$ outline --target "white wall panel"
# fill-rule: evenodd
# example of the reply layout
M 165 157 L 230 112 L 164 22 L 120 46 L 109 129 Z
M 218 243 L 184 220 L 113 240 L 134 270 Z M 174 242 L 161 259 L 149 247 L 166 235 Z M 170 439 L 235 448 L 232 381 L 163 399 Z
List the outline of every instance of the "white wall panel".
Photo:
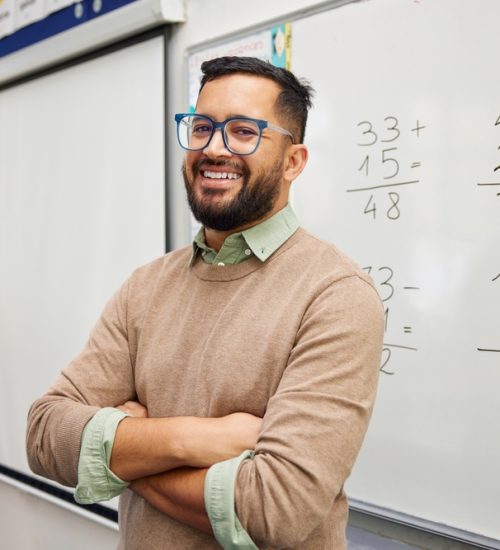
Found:
M 7 90 L 0 92 L 0 382 L 0 464 L 28 472 L 24 448 L 26 416 L 30 403 L 48 389 L 58 373 L 83 346 L 106 301 L 135 267 L 164 253 L 165 216 L 164 205 L 164 77 L 163 38 L 159 37 Z

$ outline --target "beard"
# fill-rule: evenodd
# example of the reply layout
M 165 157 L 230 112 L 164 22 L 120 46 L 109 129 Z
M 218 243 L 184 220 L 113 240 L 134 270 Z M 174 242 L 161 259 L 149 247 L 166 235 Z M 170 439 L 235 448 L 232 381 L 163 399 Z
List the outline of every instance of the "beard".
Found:
M 249 225 L 261 219 L 272 210 L 279 194 L 282 175 L 283 161 L 273 165 L 269 172 L 260 171 L 252 178 L 247 165 L 240 165 L 232 161 L 217 161 L 206 159 L 193 164 L 192 171 L 192 179 L 190 180 L 186 172 L 185 163 L 182 170 L 189 206 L 195 218 L 207 228 L 220 231 L 230 231 L 240 227 Z M 212 189 L 201 190 L 201 196 L 198 195 L 194 186 L 194 179 L 198 174 L 201 161 L 206 168 L 213 166 L 231 166 L 241 171 L 242 185 L 237 195 L 233 199 L 226 201 L 219 201 L 211 200 L 214 196 L 223 194 L 225 192 Z

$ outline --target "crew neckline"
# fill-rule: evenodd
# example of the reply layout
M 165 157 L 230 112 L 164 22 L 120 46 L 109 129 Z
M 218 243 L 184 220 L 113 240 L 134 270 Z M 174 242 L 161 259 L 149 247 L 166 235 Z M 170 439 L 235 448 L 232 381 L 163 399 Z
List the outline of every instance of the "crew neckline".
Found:
M 190 268 L 194 275 L 203 280 L 217 282 L 223 282 L 235 280 L 245 277 L 254 272 L 265 267 L 273 262 L 283 253 L 297 243 L 304 234 L 303 228 L 298 228 L 296 232 L 284 243 L 264 262 L 254 256 L 243 262 L 236 264 L 222 265 L 205 263 L 198 253 Z

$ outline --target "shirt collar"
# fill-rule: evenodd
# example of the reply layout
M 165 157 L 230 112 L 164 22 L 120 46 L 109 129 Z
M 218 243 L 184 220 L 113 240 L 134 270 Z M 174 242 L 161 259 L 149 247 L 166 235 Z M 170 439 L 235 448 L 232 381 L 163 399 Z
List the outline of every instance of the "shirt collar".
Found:
M 236 264 L 254 255 L 262 262 L 266 261 L 283 243 L 295 233 L 299 226 L 298 220 L 291 206 L 287 206 L 263 222 L 241 232 L 235 233 L 227 237 L 218 253 L 206 244 L 203 226 L 198 232 L 193 241 L 193 251 L 190 264 L 192 264 L 198 253 L 203 254 L 203 260 L 210 263 Z

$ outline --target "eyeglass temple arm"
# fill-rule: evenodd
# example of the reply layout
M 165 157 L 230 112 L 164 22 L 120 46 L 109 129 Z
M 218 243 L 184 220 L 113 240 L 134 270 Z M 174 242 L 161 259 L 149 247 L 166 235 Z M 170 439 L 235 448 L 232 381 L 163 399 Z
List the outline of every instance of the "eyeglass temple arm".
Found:
M 274 125 L 270 123 L 266 123 L 268 128 L 288 136 L 291 138 L 292 144 L 295 144 L 295 141 L 293 135 L 289 131 L 285 129 Z

